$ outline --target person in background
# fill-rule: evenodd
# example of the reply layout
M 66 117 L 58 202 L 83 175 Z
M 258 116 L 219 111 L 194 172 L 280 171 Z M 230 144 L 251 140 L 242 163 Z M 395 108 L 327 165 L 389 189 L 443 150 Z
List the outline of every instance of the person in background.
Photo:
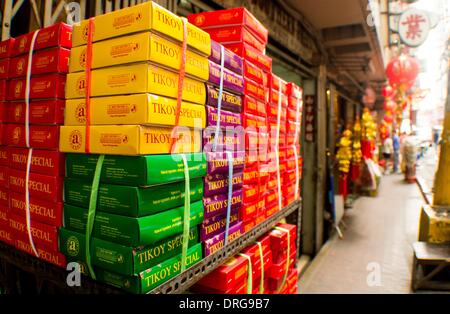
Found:
M 391 158 L 392 158 L 393 150 L 393 142 L 392 138 L 389 133 L 383 144 L 383 157 L 385 160 L 385 174 L 388 174 L 390 170 Z
M 394 130 L 393 135 L 393 140 L 392 138 L 393 144 L 393 171 L 394 173 L 398 173 L 399 171 L 399 166 L 400 148 L 400 139 L 398 135 L 396 130 Z

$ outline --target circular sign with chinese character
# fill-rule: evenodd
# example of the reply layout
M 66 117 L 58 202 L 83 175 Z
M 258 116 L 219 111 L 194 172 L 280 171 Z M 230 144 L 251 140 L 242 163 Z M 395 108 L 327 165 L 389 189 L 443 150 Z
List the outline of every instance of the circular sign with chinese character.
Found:
M 399 34 L 402 42 L 411 47 L 416 47 L 422 44 L 426 39 L 428 35 L 431 25 L 430 20 L 427 13 L 421 10 L 411 8 L 402 13 L 399 20 L 398 29 Z

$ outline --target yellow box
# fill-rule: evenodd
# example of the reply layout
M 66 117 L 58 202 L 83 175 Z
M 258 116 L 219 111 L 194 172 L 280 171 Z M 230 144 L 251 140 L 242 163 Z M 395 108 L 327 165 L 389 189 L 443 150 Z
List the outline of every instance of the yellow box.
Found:
M 153 30 L 170 37 L 181 42 L 183 39 L 183 28 L 181 18 L 164 8 L 152 2 L 145 3 L 94 17 L 94 27 L 93 40 L 94 42 L 133 33 L 151 30 Z M 187 28 L 187 45 L 209 57 L 211 50 L 211 42 L 210 35 L 192 24 L 188 23 Z M 73 31 L 73 48 L 87 43 L 88 25 L 88 20 L 84 20 L 74 26 Z
M 104 96 L 121 95 L 141 93 L 150 93 L 173 98 L 177 98 L 178 94 L 178 74 L 163 67 L 147 63 L 137 63 L 128 65 L 109 67 L 91 71 L 91 97 Z M 183 100 L 199 104 L 205 104 L 206 98 L 206 88 L 203 82 L 185 76 L 182 97 Z M 85 72 L 77 72 L 75 73 L 68 73 L 66 81 L 66 99 L 85 98 Z
M 133 95 L 101 97 L 92 98 L 90 106 L 91 110 L 90 119 L 92 125 L 111 125 L 115 124 L 171 126 L 175 125 L 175 117 L 177 102 L 175 99 L 149 94 L 131 94 Z M 180 113 L 179 125 L 194 128 L 206 128 L 206 115 L 204 106 L 186 102 L 182 102 Z M 85 125 L 86 120 L 85 99 L 73 99 L 71 100 L 66 100 L 65 111 L 65 120 L 64 124 L 72 126 L 81 125 Z
M 163 154 L 169 154 L 171 134 L 172 134 L 172 128 L 167 128 L 133 125 L 115 125 L 111 126 L 90 126 L 90 153 L 98 154 L 119 155 L 140 155 Z M 61 126 L 60 133 L 60 151 L 68 153 L 85 153 L 86 126 Z M 174 153 L 187 153 L 200 152 L 202 147 L 201 130 L 194 130 L 187 128 L 183 128 L 178 131 L 179 138 L 174 147 Z
M 162 37 L 149 32 L 146 32 L 120 37 L 95 43 L 93 44 L 92 55 L 92 69 L 137 62 L 148 61 L 163 65 L 175 70 L 180 70 L 181 54 L 181 48 L 180 44 L 166 39 Z M 186 55 L 186 73 L 204 81 L 208 80 L 209 76 L 209 66 L 207 58 L 197 53 L 187 50 Z M 69 72 L 85 71 L 86 57 L 86 45 L 71 48 Z

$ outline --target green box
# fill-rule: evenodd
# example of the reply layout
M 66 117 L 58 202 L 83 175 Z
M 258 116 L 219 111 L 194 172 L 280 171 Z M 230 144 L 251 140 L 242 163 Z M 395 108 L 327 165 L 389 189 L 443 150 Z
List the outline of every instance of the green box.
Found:
M 91 247 L 92 265 L 107 270 L 126 275 L 132 275 L 137 274 L 181 253 L 183 235 L 179 234 L 147 246 L 134 248 L 125 246 L 93 237 L 91 240 Z M 60 251 L 66 256 L 68 261 L 81 261 L 85 262 L 86 239 L 85 235 L 77 232 L 71 231 L 65 228 L 60 228 L 59 232 L 60 246 Z M 198 228 L 196 227 L 190 229 L 189 240 L 189 248 L 199 242 Z
M 101 182 L 124 185 L 139 186 L 148 186 L 184 180 L 184 166 L 179 154 L 174 154 L 170 155 L 127 156 L 106 155 L 105 157 L 101 175 Z M 84 154 L 66 154 L 66 176 L 79 179 L 92 180 L 98 159 L 98 155 Z M 191 154 L 185 154 L 188 164 L 190 178 L 193 178 L 206 176 L 207 165 L 206 164 L 206 158 L 204 153 L 195 153 Z
M 184 204 L 185 186 L 185 181 L 147 187 L 137 187 L 109 184 L 100 184 L 98 196 L 97 210 L 120 215 L 134 217 L 140 217 L 153 214 L 180 206 Z M 88 208 L 90 199 L 91 189 L 92 183 L 87 181 L 69 178 L 64 178 L 64 197 L 65 203 L 79 207 Z M 190 180 L 191 202 L 200 201 L 203 195 L 203 177 Z
M 97 211 L 95 217 L 92 235 L 94 237 L 131 247 L 137 247 L 143 245 L 149 245 L 169 237 L 182 233 L 183 229 L 183 222 L 184 206 L 151 215 L 138 218 L 123 216 Z M 88 210 L 84 208 L 64 204 L 64 227 L 70 230 L 82 233 L 85 233 Z M 191 227 L 198 226 L 203 220 L 203 202 L 199 201 L 191 204 L 190 223 Z
M 179 274 L 181 271 L 181 254 L 179 254 L 151 268 L 141 272 L 137 275 L 123 275 L 100 268 L 94 268 L 96 279 L 100 281 L 124 290 L 131 293 L 139 294 L 148 292 Z M 186 269 L 202 260 L 202 245 L 199 243 L 189 248 L 187 253 L 186 262 Z M 76 261 L 80 264 L 82 273 L 87 274 L 87 268 L 85 263 L 81 261 Z

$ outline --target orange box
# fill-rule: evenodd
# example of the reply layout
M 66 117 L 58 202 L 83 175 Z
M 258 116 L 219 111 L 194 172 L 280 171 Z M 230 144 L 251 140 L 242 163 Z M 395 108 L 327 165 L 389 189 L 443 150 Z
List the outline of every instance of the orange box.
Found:
M 292 82 L 288 82 L 286 86 L 287 90 L 286 91 L 287 95 L 294 97 L 292 98 L 297 98 L 302 99 L 303 89 L 294 83 Z
M 244 60 L 243 65 L 243 77 L 254 81 L 255 83 L 260 84 L 264 84 L 264 76 L 262 69 L 259 68 L 247 60 Z
M 267 101 L 266 94 L 266 90 L 263 85 L 257 83 L 249 79 L 245 78 L 244 81 L 244 95 L 248 95 L 256 98 L 262 101 Z
M 271 76 L 271 89 L 278 91 L 280 87 L 280 81 L 281 83 L 281 93 L 287 95 L 287 85 L 286 81 L 285 81 L 276 75 L 272 73 Z
M 258 199 L 259 193 L 259 189 L 258 185 L 254 184 L 252 184 L 248 185 L 244 183 L 242 188 L 243 200 L 243 204 L 249 204 L 257 201 Z M 255 215 L 256 213 L 256 203 L 254 209 L 255 211 Z M 244 220 L 244 218 L 241 219 Z
M 273 105 L 278 107 L 278 102 L 281 95 L 281 106 L 285 109 L 287 108 L 288 104 L 288 99 L 286 95 L 282 93 L 280 96 L 279 91 L 272 88 L 272 89 L 269 90 L 269 103 Z
M 244 113 L 247 113 L 263 117 L 267 117 L 265 101 L 264 102 L 256 98 L 246 95 L 243 96 L 244 106 Z

